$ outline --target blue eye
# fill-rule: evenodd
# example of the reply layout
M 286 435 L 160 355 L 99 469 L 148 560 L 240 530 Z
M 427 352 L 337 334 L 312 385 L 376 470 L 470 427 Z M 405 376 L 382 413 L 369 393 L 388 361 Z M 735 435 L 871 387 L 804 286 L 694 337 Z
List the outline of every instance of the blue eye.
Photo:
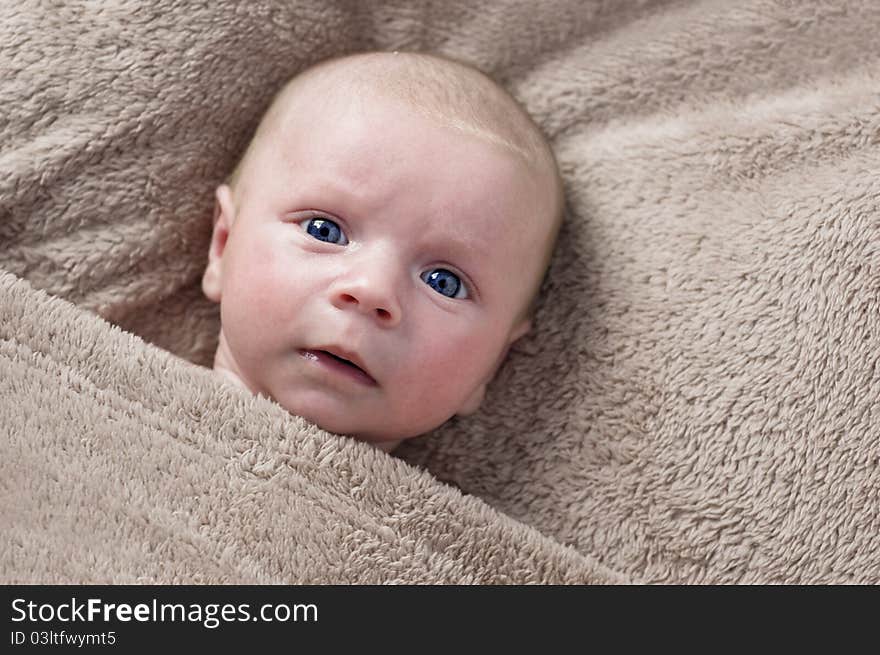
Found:
M 467 291 L 464 285 L 458 276 L 446 269 L 439 268 L 427 271 L 421 275 L 421 279 L 433 289 L 443 295 L 452 298 L 467 298 Z
M 310 218 L 299 223 L 306 230 L 308 234 L 318 240 L 339 245 L 345 245 L 349 242 L 341 229 L 335 222 L 324 218 Z

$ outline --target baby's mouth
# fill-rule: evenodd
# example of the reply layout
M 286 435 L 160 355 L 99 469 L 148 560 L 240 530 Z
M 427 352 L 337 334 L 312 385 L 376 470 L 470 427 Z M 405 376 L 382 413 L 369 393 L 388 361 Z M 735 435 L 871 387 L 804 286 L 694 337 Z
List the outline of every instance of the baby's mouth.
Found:
M 365 372 L 361 368 L 351 361 L 336 355 L 331 352 L 325 350 L 320 352 L 326 353 L 338 361 L 344 364 L 351 366 L 360 371 Z
M 324 349 L 304 349 L 300 351 L 305 358 L 323 365 L 330 369 L 343 374 L 363 384 L 371 386 L 376 386 L 377 382 L 365 369 L 350 359 L 343 356 L 346 352 L 336 349 L 337 353 Z

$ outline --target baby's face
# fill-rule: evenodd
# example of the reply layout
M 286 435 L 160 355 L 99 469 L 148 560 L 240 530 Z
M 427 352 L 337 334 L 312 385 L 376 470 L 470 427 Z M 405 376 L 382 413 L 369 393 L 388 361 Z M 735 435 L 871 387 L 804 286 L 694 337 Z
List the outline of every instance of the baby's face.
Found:
M 552 193 L 521 161 L 497 145 L 438 124 L 396 103 L 376 100 L 355 108 L 302 107 L 257 146 L 242 171 L 234 195 L 226 185 L 218 188 L 215 230 L 203 286 L 207 296 L 221 303 L 222 329 L 214 368 L 327 430 L 375 442 L 391 442 L 428 432 L 454 415 L 474 412 L 510 344 L 530 328 L 522 316 L 533 282 L 540 278 Z

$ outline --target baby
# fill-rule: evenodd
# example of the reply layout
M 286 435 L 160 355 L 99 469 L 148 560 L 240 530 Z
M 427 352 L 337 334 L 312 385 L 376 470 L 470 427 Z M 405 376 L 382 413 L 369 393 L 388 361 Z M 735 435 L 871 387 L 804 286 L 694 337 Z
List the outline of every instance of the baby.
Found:
M 453 416 L 474 413 L 513 342 L 530 330 L 532 305 L 549 262 L 562 215 L 562 188 L 553 153 L 531 119 L 504 90 L 472 67 L 434 56 L 400 53 L 370 53 L 329 60 L 295 77 L 275 98 L 230 180 L 217 188 L 212 241 L 202 285 L 207 298 L 220 303 L 221 331 L 213 369 L 255 393 L 270 397 L 287 410 L 331 432 L 353 436 L 389 451 L 403 440 L 432 430 Z

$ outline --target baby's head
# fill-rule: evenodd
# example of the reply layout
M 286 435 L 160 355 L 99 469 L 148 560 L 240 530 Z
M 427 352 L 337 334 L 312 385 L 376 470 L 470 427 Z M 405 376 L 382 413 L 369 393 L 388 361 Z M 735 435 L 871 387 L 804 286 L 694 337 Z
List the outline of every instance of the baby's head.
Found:
M 428 432 L 455 415 L 475 412 L 511 344 L 530 329 L 532 304 L 546 269 L 561 220 L 562 190 L 553 154 L 537 127 L 512 98 L 482 73 L 458 63 L 428 55 L 373 53 L 327 61 L 294 78 L 276 97 L 229 182 L 217 188 L 213 236 L 202 288 L 209 299 L 221 303 L 221 330 L 214 368 L 238 383 L 330 431 L 350 435 L 388 449 L 401 440 Z

